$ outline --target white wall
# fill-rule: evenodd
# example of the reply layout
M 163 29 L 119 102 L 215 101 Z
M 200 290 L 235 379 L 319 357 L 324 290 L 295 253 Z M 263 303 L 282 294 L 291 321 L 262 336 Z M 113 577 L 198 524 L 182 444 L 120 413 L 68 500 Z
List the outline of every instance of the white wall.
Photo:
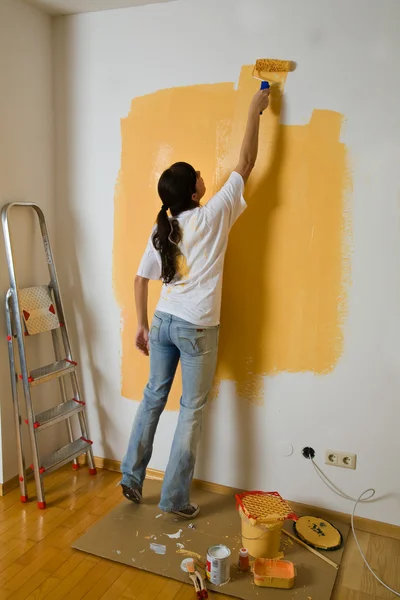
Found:
M 396 66 L 400 57 L 398 26 L 400 7 L 397 0 L 378 1 L 278 0 L 206 0 L 177 2 L 138 8 L 61 18 L 56 22 L 57 202 L 58 252 L 66 256 L 59 270 L 73 324 L 75 344 L 79 349 L 95 455 L 122 459 L 137 403 L 120 396 L 120 313 L 112 290 L 113 193 L 120 162 L 120 118 L 127 115 L 132 98 L 165 87 L 236 80 L 241 66 L 264 56 L 291 58 L 299 64 L 285 88 L 287 106 L 286 123 L 307 123 L 313 108 L 333 109 L 344 114 L 347 120 L 342 138 L 350 150 L 354 188 L 352 198 L 353 241 L 352 276 L 344 355 L 332 374 L 325 376 L 283 373 L 265 380 L 265 406 L 255 407 L 236 400 L 232 385 L 226 382 L 217 401 L 209 406 L 196 476 L 232 486 L 280 491 L 287 498 L 349 512 L 352 507 L 326 489 L 300 454 L 302 446 L 313 445 L 320 463 L 327 447 L 357 453 L 359 460 L 356 472 L 330 468 L 329 474 L 348 494 L 357 495 L 372 485 L 384 499 L 359 509 L 361 515 L 400 525 L 399 445 L 400 401 L 400 265 L 399 192 L 400 77 Z M 164 469 L 178 414 L 167 411 L 162 417 L 151 466 Z M 283 444 L 292 443 L 296 452 L 289 459 L 283 456 Z
M 48 219 L 48 225 L 54 237 L 55 214 L 54 191 L 54 128 L 52 70 L 52 38 L 51 17 L 19 0 L 1 0 L 0 9 L 0 205 L 13 201 L 32 201 L 41 205 Z M 1 241 L 0 262 L 0 284 L 2 295 L 0 311 L 0 368 L 1 440 L 0 481 L 7 481 L 17 473 L 15 434 L 11 395 L 3 299 L 3 293 L 9 288 L 9 282 L 4 250 Z M 19 214 L 13 213 L 13 236 L 20 287 L 49 282 L 46 265 L 43 257 L 40 237 L 31 214 Z M 32 368 L 51 362 L 48 340 L 29 338 L 27 342 L 28 357 Z M 54 388 L 50 383 L 45 391 L 34 392 L 35 407 L 39 411 L 51 398 Z M 45 432 L 41 447 L 43 452 L 53 448 L 59 429 Z M 30 452 L 28 439 L 26 436 L 27 464 L 30 465 Z

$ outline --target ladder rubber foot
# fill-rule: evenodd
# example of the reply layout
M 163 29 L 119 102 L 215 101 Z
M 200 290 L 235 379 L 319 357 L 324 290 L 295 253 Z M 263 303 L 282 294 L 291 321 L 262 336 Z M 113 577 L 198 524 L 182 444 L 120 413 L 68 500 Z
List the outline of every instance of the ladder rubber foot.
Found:
M 89 467 L 89 474 L 92 475 L 97 475 L 97 470 L 96 468 L 90 469 Z
M 39 502 L 38 500 L 37 505 L 39 509 L 45 509 L 46 507 L 46 502 L 42 501 L 44 502 Z
M 21 494 L 20 499 L 21 503 L 27 503 L 28 501 L 28 497 L 27 495 L 23 496 Z
M 73 463 L 72 465 L 72 469 L 76 471 L 77 470 L 79 470 L 80 466 L 81 465 L 77 464 Z

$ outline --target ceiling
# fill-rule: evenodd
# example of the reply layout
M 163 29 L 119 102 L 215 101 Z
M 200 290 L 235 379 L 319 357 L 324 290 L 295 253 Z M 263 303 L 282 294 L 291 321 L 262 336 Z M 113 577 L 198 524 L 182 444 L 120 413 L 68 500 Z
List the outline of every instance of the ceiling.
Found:
M 172 1 L 170 0 L 26 0 L 26 2 L 39 8 L 52 15 L 64 15 L 122 8 Z

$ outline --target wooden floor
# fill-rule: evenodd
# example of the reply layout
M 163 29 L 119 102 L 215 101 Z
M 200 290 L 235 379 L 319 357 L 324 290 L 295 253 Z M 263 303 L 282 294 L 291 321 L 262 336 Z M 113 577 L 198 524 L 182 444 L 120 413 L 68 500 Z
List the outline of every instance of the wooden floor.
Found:
M 45 479 L 48 507 L 45 511 L 39 511 L 34 501 L 24 505 L 19 503 L 19 491 L 15 490 L 0 499 L 0 600 L 78 599 L 93 600 L 101 599 L 108 600 L 126 599 L 145 600 L 191 600 L 195 598 L 193 588 L 187 585 L 72 550 L 70 544 L 96 521 L 101 518 L 121 500 L 118 474 L 103 470 L 95 477 L 90 477 L 85 467 L 76 473 L 67 466 Z M 363 565 L 353 539 L 349 539 L 337 586 L 333 596 L 334 600 L 386 600 L 396 597 L 376 583 Z M 391 586 L 400 589 L 400 541 L 360 532 L 360 540 L 370 562 L 381 577 Z M 213 595 L 220 600 L 228 600 L 225 595 Z M 29 488 L 33 495 L 33 482 Z

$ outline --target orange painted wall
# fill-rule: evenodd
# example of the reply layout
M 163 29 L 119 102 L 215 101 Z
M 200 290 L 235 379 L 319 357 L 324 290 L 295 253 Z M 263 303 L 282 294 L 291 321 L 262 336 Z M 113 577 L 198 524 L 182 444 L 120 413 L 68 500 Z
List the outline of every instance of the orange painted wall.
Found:
M 333 370 L 341 355 L 343 347 L 343 322 L 346 315 L 346 289 L 349 276 L 346 241 L 349 225 L 346 215 L 346 198 L 350 183 L 345 146 L 339 141 L 343 115 L 329 110 L 314 110 L 309 123 L 304 125 L 281 125 L 285 97 L 282 93 L 286 75 L 274 75 L 271 106 L 261 119 L 259 159 L 245 191 L 249 207 L 232 231 L 225 265 L 219 360 L 217 369 L 215 393 L 222 379 L 235 380 L 238 394 L 251 402 L 263 402 L 263 376 L 283 371 L 325 374 Z M 121 121 L 122 147 L 121 166 L 115 192 L 114 239 L 114 287 L 122 318 L 122 395 L 139 401 L 148 375 L 148 360 L 136 351 L 134 345 L 136 322 L 133 293 L 134 276 L 160 205 L 156 190 L 158 177 L 169 164 L 183 159 L 201 171 L 208 187 L 208 197 L 222 185 L 237 161 L 250 99 L 259 84 L 251 76 L 251 67 L 242 67 L 238 90 L 232 82 L 167 89 L 132 100 L 130 114 Z M 173 410 L 178 407 L 181 385 L 177 376 L 168 406 Z M 156 306 L 160 285 L 150 283 L 150 313 Z

